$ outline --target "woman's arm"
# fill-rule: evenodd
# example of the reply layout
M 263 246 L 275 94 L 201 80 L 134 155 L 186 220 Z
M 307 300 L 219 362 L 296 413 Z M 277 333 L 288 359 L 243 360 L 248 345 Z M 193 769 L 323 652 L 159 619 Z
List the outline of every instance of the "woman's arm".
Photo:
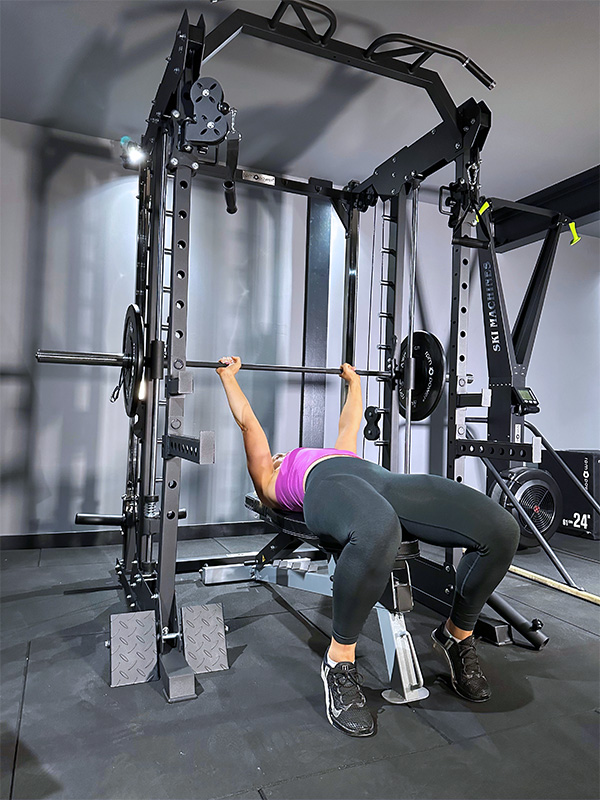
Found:
M 265 490 L 273 474 L 273 463 L 268 440 L 246 397 L 240 387 L 235 376 L 241 366 L 241 360 L 237 357 L 228 357 L 220 360 L 229 365 L 217 370 L 222 382 L 232 414 L 242 432 L 247 461 L 247 466 L 258 496 L 265 503 Z
M 361 426 L 363 410 L 361 382 L 353 367 L 348 364 L 343 364 L 341 376 L 348 383 L 348 391 L 346 400 L 340 416 L 338 437 L 334 445 L 335 449 L 346 450 L 357 453 L 357 437 Z

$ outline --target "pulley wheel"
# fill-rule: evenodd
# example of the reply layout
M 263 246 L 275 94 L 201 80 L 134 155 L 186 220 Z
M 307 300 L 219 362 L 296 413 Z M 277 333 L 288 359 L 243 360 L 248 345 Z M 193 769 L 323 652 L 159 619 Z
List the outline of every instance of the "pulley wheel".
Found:
M 501 474 L 507 485 L 546 541 L 555 533 L 562 519 L 562 495 L 558 484 L 551 474 L 541 469 L 526 467 L 518 467 Z M 512 514 L 519 523 L 521 530 L 520 548 L 528 548 L 539 546 L 539 541 L 522 520 L 518 512 L 499 484 L 494 483 L 489 493 L 492 498 Z
M 223 102 L 224 95 L 222 87 L 215 79 L 202 76 L 191 87 L 190 94 L 194 110 L 195 121 L 187 123 L 185 131 L 186 138 L 192 143 L 217 144 L 223 140 L 228 133 L 229 127 L 227 116 Z
M 123 337 L 123 350 L 124 362 L 121 373 L 122 379 L 124 402 L 127 415 L 133 418 L 138 412 L 140 402 L 139 398 L 144 366 L 144 327 L 140 311 L 137 305 L 132 304 L 128 307 L 125 317 Z
M 413 337 L 413 357 L 415 361 L 415 385 L 412 395 L 412 421 L 418 421 L 427 418 L 436 408 L 441 398 L 444 388 L 446 376 L 446 366 L 444 350 L 442 345 L 435 335 L 425 331 L 415 331 Z M 401 343 L 399 366 L 399 386 L 398 386 L 400 414 L 406 418 L 406 390 L 404 382 L 404 373 L 408 350 L 408 336 Z

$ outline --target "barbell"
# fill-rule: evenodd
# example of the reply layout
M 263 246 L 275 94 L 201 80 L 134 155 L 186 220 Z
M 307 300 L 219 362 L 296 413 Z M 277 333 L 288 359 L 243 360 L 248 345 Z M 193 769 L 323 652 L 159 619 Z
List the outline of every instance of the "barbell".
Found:
M 125 316 L 122 354 L 90 352 L 38 350 L 36 354 L 37 361 L 42 363 L 121 367 L 119 384 L 114 394 L 115 400 L 122 385 L 126 412 L 130 418 L 138 413 L 140 401 L 140 391 L 146 359 L 144 352 L 144 324 L 138 307 L 132 304 L 128 308 Z M 426 332 L 415 332 L 413 350 L 415 385 L 412 398 L 413 420 L 425 419 L 436 407 L 440 399 L 446 378 L 443 346 L 436 337 Z M 401 414 L 405 416 L 404 372 L 407 358 L 407 339 L 401 345 L 399 366 L 397 372 L 376 370 L 355 370 L 359 376 L 373 377 L 383 380 L 397 379 Z M 338 368 L 242 363 L 241 370 L 326 375 L 340 375 L 342 371 Z M 224 366 L 221 362 L 187 360 L 187 367 L 193 369 L 201 368 L 214 369 Z

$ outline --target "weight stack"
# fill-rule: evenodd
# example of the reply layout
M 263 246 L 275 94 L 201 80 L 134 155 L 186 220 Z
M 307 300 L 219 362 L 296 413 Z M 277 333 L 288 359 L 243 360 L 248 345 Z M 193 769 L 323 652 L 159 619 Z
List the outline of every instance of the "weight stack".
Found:
M 558 483 L 563 497 L 563 517 L 557 531 L 572 535 L 596 540 L 600 539 L 600 516 L 593 508 L 589 501 L 577 490 L 572 481 L 565 473 L 561 466 L 548 451 L 543 451 L 541 464 L 541 468 L 548 471 Z M 587 490 L 597 501 L 600 495 L 600 450 L 586 451 L 565 450 L 556 452 L 567 465 Z

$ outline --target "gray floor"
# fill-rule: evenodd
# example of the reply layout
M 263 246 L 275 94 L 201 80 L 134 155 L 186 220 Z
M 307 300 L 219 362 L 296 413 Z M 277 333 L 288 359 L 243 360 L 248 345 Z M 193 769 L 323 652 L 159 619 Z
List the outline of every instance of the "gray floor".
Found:
M 515 576 L 506 576 L 499 590 L 525 617 L 542 617 L 551 644 L 538 653 L 521 644 L 497 648 L 482 643 L 478 647 L 494 692 L 491 702 L 475 706 L 449 693 L 438 677 L 441 666 L 429 649 L 429 633 L 439 619 L 419 605 L 408 618 L 430 697 L 409 706 L 390 706 L 380 696 L 386 677 L 376 619 L 370 617 L 359 646 L 359 666 L 378 728 L 376 737 L 357 741 L 333 730 L 325 720 L 319 666 L 330 628 L 330 601 L 297 591 L 250 584 L 204 587 L 194 573 L 178 577 L 179 603 L 222 602 L 229 631 L 227 636 L 230 670 L 201 677 L 197 700 L 169 706 L 164 700 L 158 683 L 110 689 L 106 647 L 109 614 L 125 611 L 111 568 L 119 548 L 65 548 L 1 552 L 2 798 L 144 798 L 247 798 L 251 799 L 332 798 L 597 798 L 599 793 L 598 732 L 599 725 L 598 650 L 600 631 L 599 607 Z M 555 543 L 577 582 L 597 592 L 599 544 L 565 536 Z M 256 536 L 182 543 L 181 556 L 259 549 L 268 537 Z M 537 553 L 517 555 L 518 566 L 554 575 Z

